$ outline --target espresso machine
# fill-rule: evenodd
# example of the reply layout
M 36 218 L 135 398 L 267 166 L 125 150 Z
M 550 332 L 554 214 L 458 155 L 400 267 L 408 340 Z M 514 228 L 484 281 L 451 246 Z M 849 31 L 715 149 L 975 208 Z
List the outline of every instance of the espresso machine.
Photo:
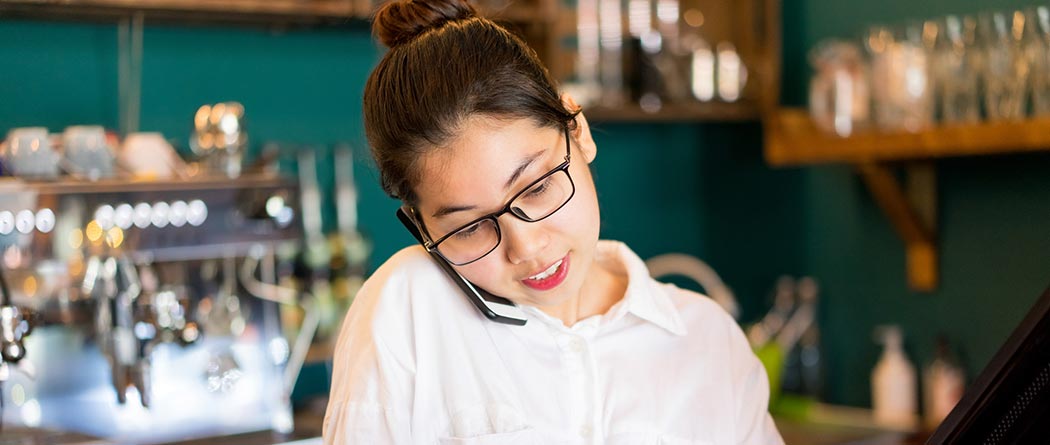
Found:
M 105 179 L 92 182 L 67 180 L 35 181 L 0 177 L 0 267 L 6 282 L 0 313 L 4 361 L 0 363 L 3 436 L 22 429 L 72 432 L 110 443 L 149 444 L 266 430 L 291 432 L 293 423 L 290 394 L 307 341 L 289 342 L 282 330 L 281 306 L 300 304 L 300 294 L 277 285 L 281 258 L 294 255 L 302 239 L 298 183 L 270 173 L 250 173 L 234 178 L 204 175 L 160 180 Z M 306 326 L 297 335 L 313 335 Z

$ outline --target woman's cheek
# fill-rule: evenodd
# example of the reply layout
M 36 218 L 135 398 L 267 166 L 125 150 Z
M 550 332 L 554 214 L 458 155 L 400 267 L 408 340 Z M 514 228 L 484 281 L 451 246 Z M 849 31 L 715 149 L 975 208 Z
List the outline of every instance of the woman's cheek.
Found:
M 484 258 L 478 261 L 465 266 L 458 267 L 457 269 L 460 274 L 469 281 L 493 293 L 498 293 L 496 283 L 497 285 L 503 267 L 499 266 L 496 261 L 501 253 L 502 248 L 498 248 Z

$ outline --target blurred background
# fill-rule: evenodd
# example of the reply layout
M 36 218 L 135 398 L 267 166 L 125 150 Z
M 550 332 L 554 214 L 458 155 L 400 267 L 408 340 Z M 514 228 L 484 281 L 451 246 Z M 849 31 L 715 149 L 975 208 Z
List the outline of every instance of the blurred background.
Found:
M 579 97 L 600 150 L 593 166 L 602 212 L 602 238 L 623 240 L 645 259 L 676 252 L 700 259 L 716 272 L 739 307 L 738 318 L 759 350 L 793 314 L 810 307 L 776 360 L 784 380 L 773 386 L 821 405 L 872 410 L 874 376 L 888 331 L 902 333 L 902 350 L 914 368 L 914 416 L 934 406 L 921 392 L 933 386 L 922 376 L 938 357 L 947 357 L 971 384 L 1050 282 L 1050 235 L 1050 125 L 1036 103 L 1047 67 L 1025 58 L 1024 77 L 998 82 L 993 60 L 1020 43 L 993 44 L 997 23 L 1004 23 L 1004 38 L 1046 46 L 1039 2 L 956 0 L 853 2 L 825 0 L 696 0 L 640 2 L 598 0 L 493 2 L 482 3 L 482 11 L 522 33 L 567 90 Z M 362 128 L 361 101 L 365 79 L 384 51 L 371 36 L 366 16 L 372 5 L 333 1 L 284 1 L 262 11 L 251 3 L 164 2 L 78 1 L 60 3 L 0 0 L 0 130 L 9 134 L 0 194 L 41 196 L 37 205 L 0 197 L 1 210 L 40 209 L 48 195 L 57 203 L 85 202 L 76 228 L 99 219 L 95 206 L 146 203 L 208 201 L 212 217 L 246 199 L 235 197 L 212 206 L 205 197 L 260 189 L 259 206 L 280 195 L 294 211 L 293 222 L 282 225 L 277 206 L 257 240 L 273 263 L 272 284 L 309 293 L 318 302 L 292 315 L 277 309 L 258 338 L 285 337 L 289 352 L 316 306 L 319 330 L 289 395 L 274 395 L 264 422 L 155 437 L 117 427 L 74 427 L 80 434 L 152 442 L 270 428 L 292 432 L 285 416 L 323 406 L 331 365 L 330 338 L 359 280 L 412 240 L 393 216 L 398 204 L 381 191 Z M 70 140 L 69 126 L 101 126 L 114 153 L 128 148 L 131 134 L 161 134 L 162 139 L 141 146 L 170 146 L 187 164 L 169 180 L 118 153 L 117 164 L 140 179 L 121 186 L 121 173 L 88 179 L 20 164 L 14 147 L 21 141 L 52 140 L 56 149 Z M 0 247 L 23 251 L 4 255 L 13 300 L 29 320 L 49 307 L 42 292 L 25 293 L 25 281 L 60 256 L 36 234 L 24 241 L 15 230 L 0 235 Z M 213 254 L 152 256 L 158 270 L 190 267 L 202 283 L 183 300 L 190 321 L 206 294 L 218 300 L 223 278 L 255 257 L 249 246 Z M 937 39 L 972 20 L 974 38 L 957 45 L 968 54 L 984 54 L 972 72 L 975 83 L 952 89 L 939 83 L 962 77 L 935 70 L 949 64 Z M 17 411 L 31 396 L 13 399 L 12 386 L 48 393 L 15 370 L 3 390 L 6 423 L 64 430 L 44 402 L 36 421 Z M 237 115 L 236 144 L 202 143 L 203 126 L 220 105 Z M 173 244 L 171 238 L 122 249 L 107 233 L 99 240 L 101 264 L 127 253 L 140 274 L 151 255 L 133 255 Z M 32 334 L 25 333 L 27 362 L 44 353 L 31 342 L 68 321 L 38 316 Z M 93 254 L 86 244 L 70 274 L 83 300 L 101 301 L 79 284 Z M 877 37 L 915 46 L 895 55 L 879 51 Z M 91 332 L 70 342 L 75 350 L 100 338 L 97 320 Z M 106 409 L 120 410 L 104 371 Z M 267 375 L 281 382 L 287 360 L 276 360 Z M 669 279 L 686 288 L 705 289 L 680 273 Z M 880 425 L 898 431 L 914 431 L 913 420 Z M 14 130 L 44 127 L 50 140 Z M 1014 93 L 1020 112 L 998 110 Z M 262 172 L 284 179 L 245 184 Z M 189 248 L 229 244 L 223 238 L 213 243 L 186 241 Z M 181 191 L 214 175 L 228 179 Z M 144 408 L 128 422 L 159 415 Z M 161 179 L 158 187 L 143 186 L 143 176 Z M 246 301 L 249 284 L 231 286 Z M 942 337 L 950 354 L 937 354 Z M 253 359 L 237 356 L 244 370 Z M 83 309 L 97 318 L 94 302 Z M 944 105 L 950 93 L 963 97 Z M 785 404 L 786 418 L 798 412 Z M 264 303 L 252 316 L 268 313 Z

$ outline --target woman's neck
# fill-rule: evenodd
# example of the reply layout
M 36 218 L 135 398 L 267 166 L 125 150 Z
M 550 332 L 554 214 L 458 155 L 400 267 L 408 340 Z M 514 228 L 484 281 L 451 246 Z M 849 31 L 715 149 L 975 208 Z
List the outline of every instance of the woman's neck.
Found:
M 595 315 L 605 314 L 611 307 L 624 298 L 628 281 L 627 276 L 616 272 L 603 262 L 595 260 L 591 265 L 591 269 L 586 276 L 578 296 L 567 301 L 562 305 L 554 307 L 541 308 L 545 313 L 561 320 L 565 326 L 570 327 L 579 321 Z

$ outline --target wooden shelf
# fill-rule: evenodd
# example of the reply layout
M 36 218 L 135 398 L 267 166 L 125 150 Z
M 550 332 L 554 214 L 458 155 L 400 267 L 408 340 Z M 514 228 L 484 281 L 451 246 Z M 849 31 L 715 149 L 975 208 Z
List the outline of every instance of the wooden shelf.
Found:
M 765 157 L 768 163 L 775 166 L 784 166 L 829 163 L 862 163 L 930 159 L 950 157 L 1003 154 L 1043 151 L 1050 151 L 1050 117 L 1042 117 L 1012 122 L 987 122 L 965 125 L 944 125 L 914 133 L 885 133 L 870 131 L 844 138 L 829 134 L 817 128 L 804 109 L 786 109 L 778 112 L 766 122 Z
M 298 183 L 292 179 L 272 174 L 246 174 L 238 178 L 232 179 L 224 176 L 204 175 L 172 179 L 153 179 L 121 178 L 103 179 L 96 181 L 83 181 L 64 178 L 57 180 L 28 180 L 12 177 L 0 177 L 0 195 L 21 192 L 28 192 L 37 195 L 81 195 L 111 193 L 144 193 L 164 191 L 195 191 L 206 192 L 220 190 L 256 189 L 282 187 L 295 187 Z
M 15 18 L 111 21 L 143 12 L 150 21 L 176 23 L 323 26 L 356 26 L 367 27 L 368 20 L 375 7 L 371 0 L 131 0 L 0 0 L 0 17 Z M 497 9 L 482 5 L 480 9 L 482 14 L 499 21 L 515 23 L 545 22 L 550 20 L 549 8 L 531 8 L 514 5 Z
M 366 14 L 352 0 L 313 0 L 306 2 L 295 0 L 225 0 L 219 1 L 197 0 L 0 0 L 0 16 L 22 18 L 108 21 L 142 13 L 152 21 L 188 23 L 247 24 L 269 24 L 346 26 L 365 23 Z
M 756 105 L 746 102 L 731 103 L 715 102 L 706 103 L 676 104 L 666 104 L 657 112 L 648 112 L 643 110 L 636 104 L 631 104 L 616 108 L 597 106 L 584 107 L 584 113 L 589 122 L 687 122 L 710 121 L 758 121 L 761 113 Z
M 818 129 L 804 109 L 780 109 L 765 119 L 765 157 L 768 164 L 775 166 L 794 166 L 833 163 L 853 164 L 878 205 L 905 244 L 908 284 L 914 290 L 927 292 L 935 290 L 939 283 L 936 209 L 937 205 L 936 176 L 934 165 L 929 160 L 940 158 L 1050 151 L 1050 117 L 1035 117 L 1020 121 L 943 125 L 916 132 L 892 132 L 866 131 L 842 138 Z M 905 167 L 905 182 L 903 186 L 888 164 L 897 161 L 910 161 Z

